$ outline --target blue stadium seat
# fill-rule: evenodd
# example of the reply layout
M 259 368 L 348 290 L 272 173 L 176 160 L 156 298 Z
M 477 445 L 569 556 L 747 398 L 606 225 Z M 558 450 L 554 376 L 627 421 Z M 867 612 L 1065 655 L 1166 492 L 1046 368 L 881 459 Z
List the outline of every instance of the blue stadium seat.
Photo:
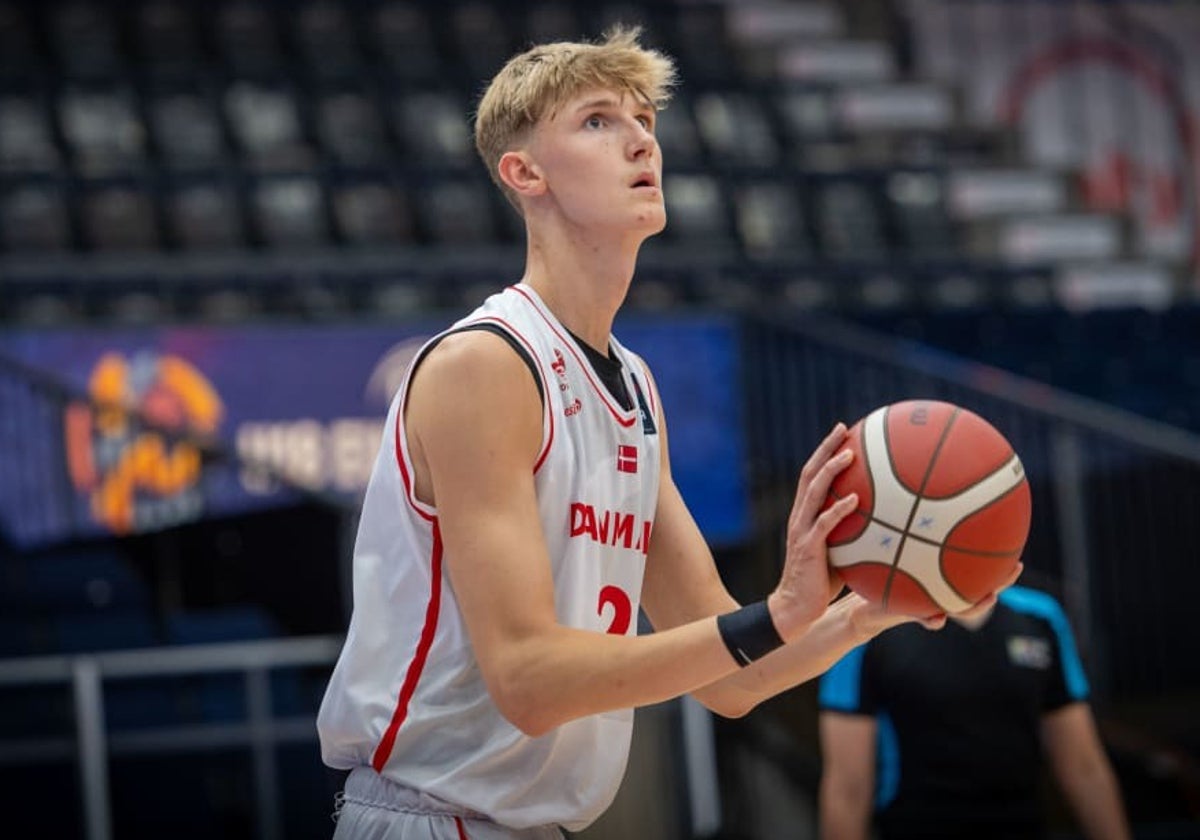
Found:
M 252 605 L 179 611 L 166 618 L 166 642 L 181 645 L 244 641 L 272 638 L 279 635 L 280 629 L 268 613 Z M 245 676 L 240 672 L 207 674 L 187 678 L 178 682 L 181 691 L 184 714 L 206 721 L 228 721 L 244 719 L 247 713 Z M 285 697 L 295 692 L 294 687 L 280 683 L 280 674 L 272 674 L 272 689 L 283 690 Z
M 146 609 L 150 603 L 149 594 L 144 583 L 120 556 L 103 550 L 87 550 L 13 559 L 6 561 L 5 600 L 10 602 L 6 609 L 19 609 L 34 614 L 107 612 Z
M 0 687 L 0 740 L 19 740 L 50 737 L 73 737 L 76 729 L 71 686 L 64 682 L 57 684 L 41 684 Z
M 63 653 L 76 653 L 111 650 L 135 649 L 156 646 L 159 640 L 155 625 L 148 612 L 130 610 L 88 614 L 61 614 L 54 619 L 59 651 Z
M 279 635 L 279 627 L 269 614 L 260 608 L 250 605 L 177 611 L 166 618 L 166 641 L 171 644 L 196 644 L 269 638 Z

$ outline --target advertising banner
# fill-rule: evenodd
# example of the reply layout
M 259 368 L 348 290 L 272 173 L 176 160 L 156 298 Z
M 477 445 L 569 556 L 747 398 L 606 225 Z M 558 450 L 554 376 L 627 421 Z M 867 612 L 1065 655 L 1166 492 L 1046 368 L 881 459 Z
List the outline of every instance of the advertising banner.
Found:
M 0 353 L 89 395 L 100 409 L 81 401 L 63 407 L 32 403 L 29 394 L 7 382 L 0 392 L 0 504 L 0 527 L 18 544 L 33 544 L 78 535 L 151 531 L 205 516 L 220 516 L 289 503 L 296 498 L 285 483 L 355 504 L 366 486 L 382 434 L 385 413 L 414 353 L 431 335 L 448 325 L 448 320 L 381 325 L 267 325 L 23 331 L 0 335 Z M 655 374 L 669 421 L 673 475 L 703 530 L 716 545 L 740 540 L 748 532 L 748 505 L 740 413 L 737 337 L 734 323 L 714 317 L 622 320 L 615 331 L 625 344 L 645 357 Z M 215 463 L 190 438 L 205 439 L 238 458 Z M 284 484 L 252 465 L 266 465 Z

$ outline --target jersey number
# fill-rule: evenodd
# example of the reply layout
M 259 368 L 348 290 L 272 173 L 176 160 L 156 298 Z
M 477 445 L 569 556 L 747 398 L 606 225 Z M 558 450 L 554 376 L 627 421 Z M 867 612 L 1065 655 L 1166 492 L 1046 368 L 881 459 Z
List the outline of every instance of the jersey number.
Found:
M 605 585 L 600 592 L 597 613 L 602 616 L 606 603 L 613 606 L 613 615 L 606 633 L 624 636 L 629 628 L 632 616 L 632 605 L 629 596 L 619 587 L 612 585 Z

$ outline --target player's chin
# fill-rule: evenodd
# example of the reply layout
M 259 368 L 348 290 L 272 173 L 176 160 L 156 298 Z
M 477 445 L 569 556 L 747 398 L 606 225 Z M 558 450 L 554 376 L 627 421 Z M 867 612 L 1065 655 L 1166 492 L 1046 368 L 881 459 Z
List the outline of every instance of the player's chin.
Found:
M 639 211 L 637 218 L 638 228 L 647 236 L 652 236 L 660 233 L 665 229 L 667 220 L 665 210 L 661 205 L 657 207 L 650 207 Z

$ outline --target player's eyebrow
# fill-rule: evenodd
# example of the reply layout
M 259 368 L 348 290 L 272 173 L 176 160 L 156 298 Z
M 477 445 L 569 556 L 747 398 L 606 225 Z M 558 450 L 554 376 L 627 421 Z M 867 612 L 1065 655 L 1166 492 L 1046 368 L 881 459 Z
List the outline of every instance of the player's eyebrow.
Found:
M 619 100 L 608 95 L 588 100 L 576 107 L 574 111 L 578 112 L 596 109 L 619 107 Z

